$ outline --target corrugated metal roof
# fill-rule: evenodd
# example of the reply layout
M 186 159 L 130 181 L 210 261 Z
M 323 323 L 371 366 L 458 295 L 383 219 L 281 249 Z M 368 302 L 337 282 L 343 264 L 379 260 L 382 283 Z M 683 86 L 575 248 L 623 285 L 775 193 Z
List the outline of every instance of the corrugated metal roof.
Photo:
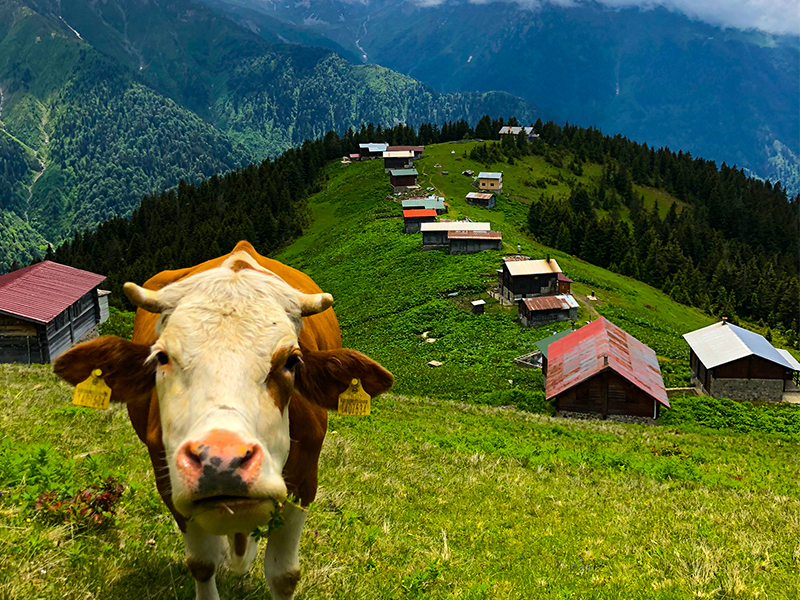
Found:
M 495 196 L 489 193 L 470 192 L 466 196 L 466 198 L 471 199 L 489 200 Z
M 572 308 L 579 308 L 578 304 L 571 295 L 559 294 L 560 295 L 544 296 L 533 298 L 525 298 L 523 301 L 527 308 L 532 311 L 545 310 L 568 310 Z
M 574 331 L 572 329 L 568 329 L 557 333 L 536 342 L 535 345 L 541 352 L 544 358 L 548 358 L 548 353 L 550 344 L 568 335 Z
M 414 152 L 424 152 L 424 146 L 389 146 L 386 151 L 402 151 L 406 150 Z
M 360 143 L 359 147 L 367 150 L 372 153 L 384 152 L 388 149 L 388 144 L 384 143 Z
M 439 210 L 444 210 L 445 206 L 444 199 L 435 197 L 430 199 L 413 199 L 403 200 L 401 204 L 403 209 L 410 209 L 421 208 Z
M 501 179 L 502 177 L 502 173 L 500 172 L 480 172 L 478 176 L 479 179 Z
M 561 282 L 572 283 L 573 281 L 561 273 L 559 273 L 557 277 L 557 281 Z
M 428 217 L 436 217 L 436 210 L 432 209 L 412 209 L 408 210 L 403 210 L 403 218 Z
M 517 135 L 524 130 L 526 134 L 530 135 L 533 131 L 533 127 L 523 127 L 509 126 L 505 126 L 500 128 L 499 135 L 510 134 Z
M 529 256 L 519 255 L 507 255 L 502 258 L 504 262 L 511 262 L 528 261 L 532 259 Z M 499 271 L 503 271 L 500 268 Z
M 800 364 L 788 350 L 782 349 L 776 349 L 784 358 L 790 366 L 791 369 L 795 371 L 800 371 Z
M 391 176 L 397 177 L 404 176 L 417 176 L 418 172 L 414 169 L 391 169 L 390 172 Z
M 751 355 L 755 355 L 788 368 L 792 368 L 783 356 L 762 336 L 756 333 L 732 324 L 723 321 L 683 335 L 684 338 L 706 368 L 713 368 Z
M 88 292 L 106 280 L 104 276 L 49 261 L 43 262 L 0 276 L 0 312 L 16 316 L 23 319 L 45 324 L 49 322 Z
M 490 223 L 486 222 L 449 221 L 441 221 L 434 223 L 423 223 L 421 226 L 421 231 L 489 231 L 491 227 Z
M 538 260 L 506 261 L 505 266 L 509 271 L 512 276 L 529 275 L 535 275 L 555 273 L 560 273 L 561 270 L 555 259 L 546 260 L 542 259 Z
M 644 344 L 606 319 L 602 317 L 591 323 L 552 343 L 549 348 L 548 367 L 546 386 L 546 397 L 550 399 L 592 377 L 607 368 L 612 370 L 665 406 L 670 407 L 655 352 Z M 604 364 L 607 357 L 608 365 Z
M 448 231 L 448 239 L 502 239 L 502 235 L 501 232 L 491 231 L 464 231 L 460 230 L 452 231 Z
M 383 152 L 383 159 L 390 158 L 413 158 L 414 154 L 413 151 L 407 150 L 402 150 L 396 151 L 388 150 Z

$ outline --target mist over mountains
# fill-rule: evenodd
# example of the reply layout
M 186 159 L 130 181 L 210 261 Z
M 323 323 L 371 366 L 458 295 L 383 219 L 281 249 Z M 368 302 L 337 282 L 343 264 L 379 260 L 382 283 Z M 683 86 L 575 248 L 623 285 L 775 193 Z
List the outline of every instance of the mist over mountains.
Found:
M 595 127 L 658 147 L 662 146 L 743 168 L 760 177 L 779 181 L 794 194 L 800 191 L 800 41 L 795 30 L 800 24 L 796 3 L 776 2 L 769 3 L 665 0 L 641 3 L 629 0 L 476 2 L 448 0 L 390 1 L 315 0 L 308 2 L 268 2 L 261 0 L 226 0 L 230 5 L 245 6 L 325 36 L 370 63 L 378 63 L 426 82 L 443 92 L 496 89 L 523 97 L 557 120 Z

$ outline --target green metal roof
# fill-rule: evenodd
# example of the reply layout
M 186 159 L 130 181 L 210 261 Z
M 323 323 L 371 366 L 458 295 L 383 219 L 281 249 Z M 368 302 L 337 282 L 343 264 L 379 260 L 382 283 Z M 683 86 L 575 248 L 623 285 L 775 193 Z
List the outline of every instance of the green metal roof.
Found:
M 409 175 L 417 176 L 418 172 L 414 169 L 394 169 L 389 171 L 392 176 L 411 176 Z
M 423 200 L 406 200 L 402 201 L 402 205 L 403 209 L 419 208 L 439 210 L 444 210 L 444 200 L 440 198 L 435 200 L 421 199 Z
M 571 329 L 567 329 L 557 333 L 536 342 L 535 346 L 541 351 L 544 358 L 548 358 L 548 349 L 551 344 L 556 341 L 568 335 L 574 331 Z

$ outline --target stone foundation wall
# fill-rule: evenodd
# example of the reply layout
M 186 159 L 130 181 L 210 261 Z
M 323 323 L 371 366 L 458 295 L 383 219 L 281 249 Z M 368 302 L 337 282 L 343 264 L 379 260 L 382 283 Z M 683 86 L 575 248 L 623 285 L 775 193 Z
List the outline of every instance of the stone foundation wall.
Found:
M 726 379 L 720 378 L 711 380 L 711 395 L 716 398 L 727 398 L 735 400 L 748 401 L 781 402 L 783 397 L 784 381 L 780 379 Z
M 616 422 L 630 424 L 635 424 L 656 425 L 656 420 L 650 417 L 642 417 L 627 415 L 609 415 L 605 420 Z M 579 420 L 603 420 L 603 416 L 601 413 L 589 412 L 559 411 L 556 416 L 565 418 L 569 418 Z

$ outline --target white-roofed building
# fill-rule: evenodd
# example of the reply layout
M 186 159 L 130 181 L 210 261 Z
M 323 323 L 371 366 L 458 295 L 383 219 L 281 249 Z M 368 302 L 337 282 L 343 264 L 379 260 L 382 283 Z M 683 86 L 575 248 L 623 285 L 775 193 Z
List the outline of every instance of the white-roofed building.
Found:
M 504 261 L 502 271 L 499 275 L 501 295 L 507 299 L 514 302 L 527 298 L 548 295 L 554 295 L 559 293 L 558 276 L 561 270 L 556 260 L 547 255 L 546 259 L 530 260 Z
M 385 143 L 361 143 L 359 146 L 359 153 L 362 160 L 382 157 L 384 152 L 386 152 L 389 146 Z
M 683 335 L 690 347 L 690 362 L 693 382 L 700 392 L 713 397 L 740 400 L 756 400 L 776 402 L 781 400 L 794 373 L 800 366 L 788 352 L 775 349 L 762 335 L 723 321 Z
M 491 230 L 491 225 L 487 222 L 455 221 L 442 221 L 433 223 L 422 223 L 421 229 L 423 236 L 423 247 L 428 246 L 450 246 L 448 232 L 462 231 L 481 232 L 487 232 Z
M 479 189 L 490 192 L 501 192 L 503 183 L 502 178 L 502 172 L 480 172 L 478 176 L 478 181 Z

